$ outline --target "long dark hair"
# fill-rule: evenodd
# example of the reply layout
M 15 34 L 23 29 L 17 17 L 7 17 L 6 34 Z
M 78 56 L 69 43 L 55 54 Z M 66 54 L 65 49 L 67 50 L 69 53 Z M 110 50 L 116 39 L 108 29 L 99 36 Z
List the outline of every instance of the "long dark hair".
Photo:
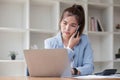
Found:
M 71 7 L 69 7 L 64 10 L 60 20 L 60 23 L 64 17 L 71 16 L 75 16 L 75 17 L 77 21 L 79 26 L 80 26 L 79 31 L 80 36 L 81 35 L 84 29 L 85 25 L 85 15 L 83 7 L 81 5 L 77 5 L 75 4 Z

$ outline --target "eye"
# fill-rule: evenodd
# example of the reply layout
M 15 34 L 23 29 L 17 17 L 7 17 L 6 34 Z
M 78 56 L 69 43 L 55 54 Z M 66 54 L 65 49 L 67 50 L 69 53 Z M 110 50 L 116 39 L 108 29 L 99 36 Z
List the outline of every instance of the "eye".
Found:
M 72 27 L 77 27 L 74 25 L 72 25 Z
M 67 22 L 64 21 L 63 24 L 66 25 L 67 25 Z
M 72 24 L 71 27 L 76 27 L 78 25 Z

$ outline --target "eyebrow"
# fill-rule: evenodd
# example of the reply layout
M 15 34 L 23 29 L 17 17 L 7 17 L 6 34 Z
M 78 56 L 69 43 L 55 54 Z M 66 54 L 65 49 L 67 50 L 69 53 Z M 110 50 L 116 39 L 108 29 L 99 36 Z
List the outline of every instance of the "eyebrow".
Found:
M 70 23 L 73 25 L 78 25 L 75 23 Z M 68 23 L 66 20 L 63 20 L 63 22 L 67 22 Z

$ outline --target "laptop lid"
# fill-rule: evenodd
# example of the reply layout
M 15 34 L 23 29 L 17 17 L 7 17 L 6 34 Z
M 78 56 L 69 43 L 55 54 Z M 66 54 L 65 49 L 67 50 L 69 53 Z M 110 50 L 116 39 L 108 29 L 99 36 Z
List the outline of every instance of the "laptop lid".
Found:
M 26 62 L 29 72 L 30 76 L 34 76 L 49 77 L 71 77 L 71 73 L 70 69 L 71 70 L 69 61 L 67 51 L 66 49 L 44 49 L 38 50 L 34 49 L 36 50 L 24 50 L 24 53 Z

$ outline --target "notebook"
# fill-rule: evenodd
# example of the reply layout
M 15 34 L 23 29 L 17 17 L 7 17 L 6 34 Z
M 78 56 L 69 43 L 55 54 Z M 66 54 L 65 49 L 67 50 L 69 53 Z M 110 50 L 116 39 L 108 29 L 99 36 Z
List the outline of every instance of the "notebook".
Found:
M 41 50 L 37 49 L 33 49 L 35 50 L 24 50 L 24 54 L 26 62 L 30 76 L 35 77 L 71 77 L 71 70 L 69 61 L 67 51 L 66 49 L 39 49 Z

